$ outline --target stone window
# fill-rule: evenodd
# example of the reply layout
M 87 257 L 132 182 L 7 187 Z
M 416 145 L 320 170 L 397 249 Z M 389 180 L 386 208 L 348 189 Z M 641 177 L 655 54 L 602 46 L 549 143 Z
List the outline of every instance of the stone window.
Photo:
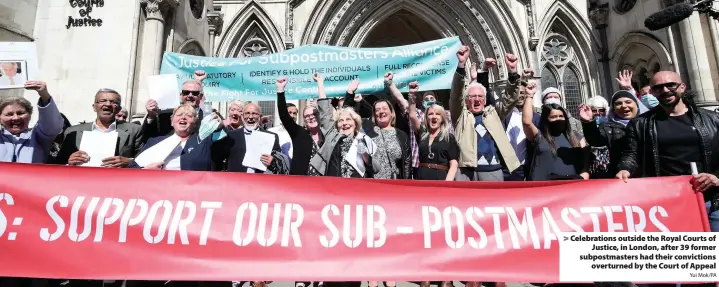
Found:
M 562 102 L 564 106 L 570 114 L 577 116 L 578 107 L 584 101 L 585 95 L 584 89 L 585 85 L 584 78 L 577 65 L 574 49 L 568 39 L 560 34 L 550 33 L 544 42 L 541 52 L 541 58 L 543 65 L 541 72 L 541 90 L 551 87 L 559 89 L 562 95 Z

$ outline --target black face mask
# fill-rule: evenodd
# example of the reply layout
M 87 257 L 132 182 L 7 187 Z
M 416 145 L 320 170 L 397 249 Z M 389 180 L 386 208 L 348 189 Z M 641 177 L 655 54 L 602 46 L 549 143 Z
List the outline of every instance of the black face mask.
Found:
M 550 133 L 551 134 L 555 136 L 562 134 L 566 129 L 566 121 L 564 120 L 554 120 L 556 121 L 549 122 L 548 125 L 548 129 Z

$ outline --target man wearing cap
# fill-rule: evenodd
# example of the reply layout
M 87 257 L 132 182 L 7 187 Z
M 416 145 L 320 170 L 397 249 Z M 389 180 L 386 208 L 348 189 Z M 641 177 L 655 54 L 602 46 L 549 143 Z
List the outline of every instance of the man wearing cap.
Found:
M 557 88 L 553 87 L 550 87 L 545 89 L 542 93 L 542 105 L 549 104 L 556 104 L 562 106 L 561 92 Z M 583 131 L 581 121 L 573 117 L 570 112 L 569 117 L 569 122 L 571 126 L 572 130 L 578 133 L 583 136 Z

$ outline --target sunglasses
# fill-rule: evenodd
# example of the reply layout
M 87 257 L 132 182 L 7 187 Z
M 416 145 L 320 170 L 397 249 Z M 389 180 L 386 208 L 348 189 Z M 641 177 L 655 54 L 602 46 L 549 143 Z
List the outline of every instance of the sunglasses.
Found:
M 681 84 L 681 83 L 672 82 L 668 82 L 668 83 L 654 85 L 650 88 L 654 91 L 656 92 L 663 91 L 665 87 L 666 88 L 671 91 L 676 91 L 674 90 L 678 89 Z
M 196 91 L 182 90 L 181 94 L 185 96 L 190 95 L 188 94 L 192 94 L 194 96 L 198 96 L 202 93 L 200 91 Z

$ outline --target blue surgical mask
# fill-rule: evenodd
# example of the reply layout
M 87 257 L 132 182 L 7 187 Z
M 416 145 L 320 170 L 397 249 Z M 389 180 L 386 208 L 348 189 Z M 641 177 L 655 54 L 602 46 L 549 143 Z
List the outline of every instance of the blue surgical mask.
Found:
M 559 99 L 555 98 L 550 98 L 545 100 L 544 104 L 554 104 L 562 106 L 561 105 L 561 101 Z
M 658 105 L 659 103 L 657 99 L 653 95 L 649 94 L 646 94 L 641 97 L 641 101 L 646 107 L 650 109 Z
M 605 116 L 598 116 L 596 117 L 595 118 L 595 123 L 598 125 L 604 122 L 605 118 Z
M 434 100 L 425 100 L 423 103 L 423 107 L 426 109 L 430 106 L 436 103 L 436 101 Z

